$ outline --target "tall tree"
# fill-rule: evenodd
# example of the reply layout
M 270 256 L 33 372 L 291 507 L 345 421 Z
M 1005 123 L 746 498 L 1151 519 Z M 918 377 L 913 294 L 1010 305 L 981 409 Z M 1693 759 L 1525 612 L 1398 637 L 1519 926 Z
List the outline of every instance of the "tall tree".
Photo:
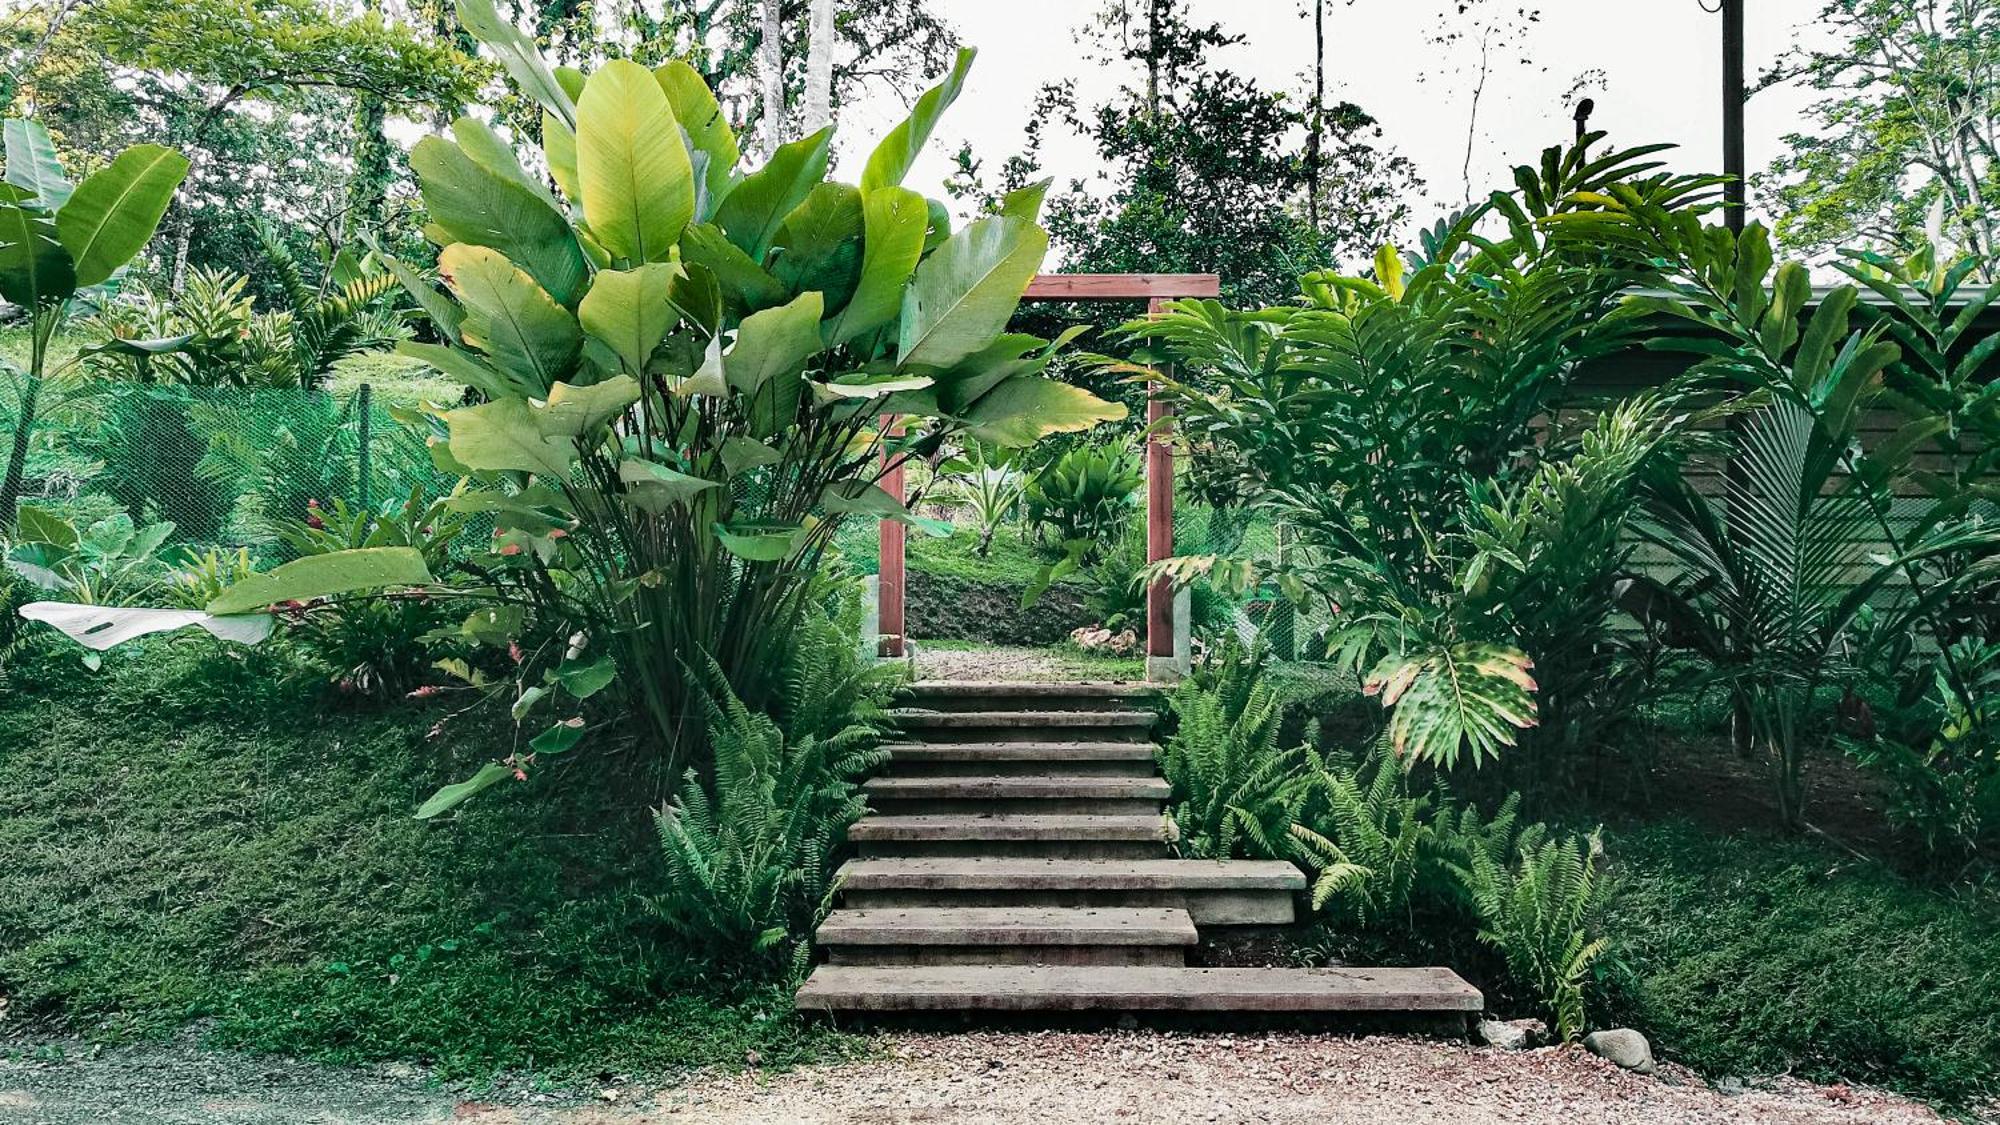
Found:
M 1923 236 L 1980 259 L 1989 278 L 2000 244 L 2000 62 L 2000 0 L 1826 0 L 1817 23 L 1837 34 L 1835 47 L 1797 50 L 1766 76 L 1759 87 L 1797 78 L 1821 96 L 1806 114 L 1812 127 L 1785 136 L 1786 150 L 1760 182 L 1777 215 L 1777 231 L 1786 245 L 1813 254 L 1857 241 L 1904 248 Z
M 784 122 L 786 100 L 784 68 L 783 0 L 762 0 L 759 69 L 762 85 L 761 123 L 767 157 L 786 141 Z
M 804 115 L 801 133 L 809 135 L 830 124 L 832 117 L 832 78 L 834 47 L 834 0 L 812 0 L 809 30 Z

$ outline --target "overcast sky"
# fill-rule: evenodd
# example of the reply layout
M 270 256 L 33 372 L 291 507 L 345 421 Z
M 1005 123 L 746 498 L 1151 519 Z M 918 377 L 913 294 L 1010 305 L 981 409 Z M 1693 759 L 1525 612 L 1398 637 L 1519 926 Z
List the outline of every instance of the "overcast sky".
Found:
M 1540 0 L 1542 18 L 1515 52 L 1496 53 L 1472 151 L 1471 181 L 1477 195 L 1503 182 L 1508 168 L 1567 138 L 1572 128 L 1565 97 L 1582 75 L 1602 71 L 1584 90 L 1597 101 L 1592 123 L 1624 146 L 1663 141 L 1683 146 L 1674 161 L 1687 170 L 1720 170 L 1720 16 L 1704 10 L 1701 0 Z M 1332 0 L 1328 17 L 1328 97 L 1354 101 L 1380 120 L 1388 143 L 1415 161 L 1428 186 L 1432 207 L 1417 208 L 1424 223 L 1462 198 L 1468 107 L 1478 51 L 1472 42 L 1441 50 L 1427 40 L 1454 19 L 1452 0 Z M 1083 60 L 1074 29 L 1098 0 L 930 0 L 979 56 L 968 86 L 908 182 L 934 194 L 960 141 L 969 140 L 990 171 L 1022 147 L 1026 114 L 1041 84 L 1075 77 L 1082 106 L 1097 105 L 1131 77 Z M 1194 14 L 1248 39 L 1218 54 L 1217 64 L 1254 77 L 1267 89 L 1308 90 L 1313 36 L 1301 0 L 1193 0 Z M 1820 0 L 1750 0 L 1747 61 L 1753 80 L 1796 42 L 1813 42 Z M 1752 97 L 1747 114 L 1748 158 L 1753 172 L 1766 166 L 1809 99 L 1806 92 L 1780 87 Z M 874 138 L 902 114 L 897 98 L 879 93 L 844 113 L 843 173 L 852 178 L 858 138 Z M 1044 145 L 1045 168 L 1062 183 L 1097 174 L 1097 162 L 1083 138 L 1056 133 Z

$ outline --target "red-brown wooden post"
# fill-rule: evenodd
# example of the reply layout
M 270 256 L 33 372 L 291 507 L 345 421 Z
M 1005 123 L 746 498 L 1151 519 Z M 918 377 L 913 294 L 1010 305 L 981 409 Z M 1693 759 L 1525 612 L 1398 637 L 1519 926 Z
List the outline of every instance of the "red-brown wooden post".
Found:
M 880 656 L 901 659 L 906 653 L 906 568 L 905 564 L 906 524 L 893 520 L 882 520 L 879 525 L 878 574 L 878 630 L 882 637 Z M 905 459 L 899 455 L 888 463 L 879 485 L 900 503 L 905 497 Z M 901 431 L 885 415 L 882 421 L 885 460 L 889 457 L 887 441 Z
M 1169 300 L 1185 298 L 1213 298 L 1219 296 L 1219 276 L 1212 274 L 1046 274 L 1035 277 L 1022 297 L 1028 301 L 1089 302 L 1148 301 L 1149 311 L 1159 312 Z M 878 623 L 884 658 L 906 655 L 906 609 L 905 526 L 884 520 L 879 530 Z M 1171 441 L 1164 429 L 1148 438 L 1146 456 L 1148 560 L 1155 561 L 1171 556 L 1174 495 Z M 1175 595 L 1169 582 L 1158 582 L 1148 589 L 1147 622 L 1148 674 L 1169 678 L 1178 667 L 1173 623 Z M 904 471 L 900 460 L 888 466 L 880 485 L 899 501 L 904 499 Z M 1148 390 L 1148 421 L 1153 424 L 1168 416 L 1167 405 Z
M 1159 562 L 1173 555 L 1174 467 L 1170 438 L 1171 410 L 1154 385 L 1147 384 L 1147 438 L 1145 460 L 1147 563 Z M 1169 678 L 1176 656 L 1173 615 L 1175 592 L 1171 582 L 1163 578 L 1150 583 L 1146 592 L 1146 646 L 1148 679 Z M 1168 299 L 1156 296 L 1149 300 L 1149 314 L 1162 312 Z

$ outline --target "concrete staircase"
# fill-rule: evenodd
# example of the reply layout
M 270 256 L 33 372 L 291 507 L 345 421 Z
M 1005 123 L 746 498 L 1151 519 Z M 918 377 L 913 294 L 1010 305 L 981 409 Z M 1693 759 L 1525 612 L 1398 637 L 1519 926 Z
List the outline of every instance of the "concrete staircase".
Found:
M 1191 968 L 1187 962 L 1203 927 L 1290 924 L 1306 877 L 1291 863 L 1173 859 L 1164 807 L 1171 788 L 1157 774 L 1151 741 L 1153 690 L 1128 684 L 918 683 L 897 718 L 908 740 L 891 744 L 888 772 L 864 785 L 872 811 L 848 833 L 859 854 L 839 872 L 841 903 L 816 933 L 826 958 L 796 995 L 800 1011 L 821 1013 L 1000 1012 L 1269 1012 L 1473 1014 L 1482 1008 L 1481 993 L 1445 969 Z

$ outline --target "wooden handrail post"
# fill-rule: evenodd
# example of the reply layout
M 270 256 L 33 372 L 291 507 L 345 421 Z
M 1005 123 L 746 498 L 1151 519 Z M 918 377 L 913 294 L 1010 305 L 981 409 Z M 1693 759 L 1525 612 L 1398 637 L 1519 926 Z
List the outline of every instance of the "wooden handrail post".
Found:
M 878 628 L 881 635 L 881 657 L 899 659 L 906 655 L 906 524 L 885 519 L 879 522 L 878 575 Z M 899 503 L 905 499 L 905 464 L 901 454 L 890 460 L 889 441 L 901 432 L 900 426 L 885 414 L 881 421 L 883 452 L 886 468 L 879 486 Z
M 1145 459 L 1147 561 L 1150 566 L 1172 556 L 1175 494 L 1170 428 L 1172 411 L 1154 383 L 1147 383 L 1147 432 Z M 1177 674 L 1174 623 L 1174 590 L 1171 581 L 1161 577 L 1149 584 L 1146 593 L 1146 639 L 1148 679 L 1171 679 Z M 1154 297 L 1149 302 L 1149 313 L 1157 314 L 1165 309 L 1166 298 Z

